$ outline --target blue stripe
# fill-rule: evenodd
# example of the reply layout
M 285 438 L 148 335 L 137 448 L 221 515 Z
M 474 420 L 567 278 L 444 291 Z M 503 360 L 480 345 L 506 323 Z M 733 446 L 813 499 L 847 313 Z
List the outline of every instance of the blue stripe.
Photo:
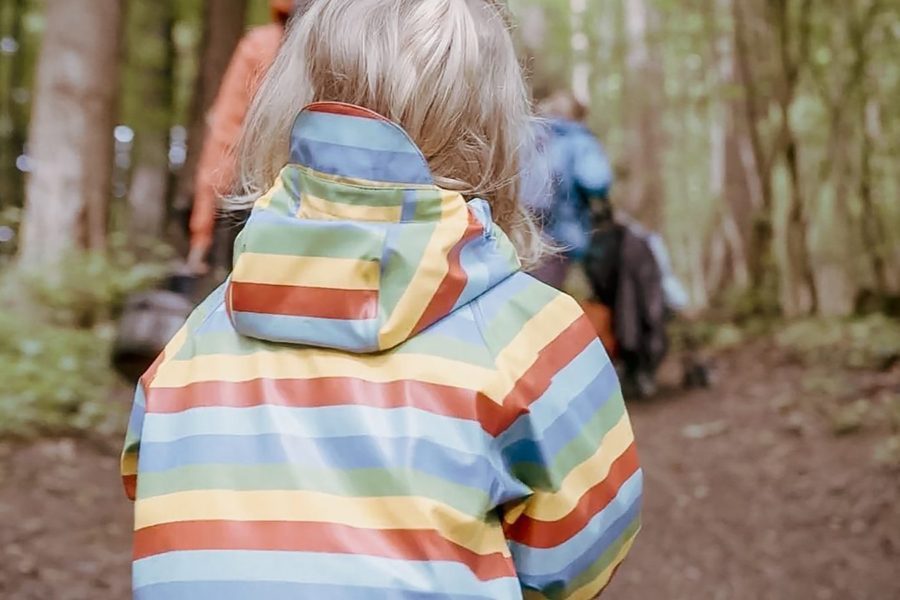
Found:
M 416 190 L 404 190 L 404 199 L 401 214 L 401 222 L 411 222 L 415 221 L 418 201 L 418 195 Z
M 486 323 L 493 321 L 499 313 L 513 309 L 521 312 L 521 308 L 517 307 L 514 302 L 515 297 L 527 289 L 533 286 L 537 289 L 539 286 L 534 278 L 522 272 L 518 272 L 500 283 L 486 294 L 479 297 L 478 302 L 480 310 Z M 529 313 L 528 317 L 534 316 Z
M 511 276 L 518 268 L 514 254 L 504 255 L 498 251 L 496 240 L 480 237 L 463 247 L 460 257 L 461 263 L 468 277 L 467 284 L 454 309 L 470 303 L 487 290 L 493 289 L 505 279 Z
M 617 374 L 608 359 L 601 343 L 591 343 L 571 362 L 554 376 L 550 386 L 530 407 L 530 412 L 521 416 L 505 431 L 498 436 L 497 443 L 509 460 L 533 462 L 536 457 L 552 457 L 570 441 L 581 432 L 581 427 L 614 396 L 618 386 Z M 540 443 L 542 449 L 537 454 L 526 446 Z
M 299 143 L 302 139 L 343 145 L 376 151 L 386 151 L 398 153 L 420 153 L 416 145 L 400 127 L 389 121 L 356 116 L 312 111 L 305 111 L 299 115 L 295 122 L 292 133 L 295 143 Z M 425 162 L 424 157 L 420 161 Z
M 421 155 L 416 153 L 381 151 L 316 141 L 308 139 L 299 139 L 292 148 L 292 160 L 319 172 L 337 176 L 387 183 L 419 185 L 433 185 L 432 176 L 421 162 Z
M 251 551 L 183 551 L 159 555 L 135 561 L 133 571 L 133 583 L 135 589 L 162 583 L 200 581 L 277 581 L 310 584 L 327 584 L 338 585 L 350 582 L 359 587 L 381 588 L 399 593 L 406 591 L 451 590 L 462 595 L 483 596 L 490 598 L 516 598 L 521 596 L 516 578 L 502 578 L 490 581 L 479 581 L 464 564 L 446 561 L 415 561 L 359 555 L 301 552 Z
M 330 319 L 300 316 L 262 314 L 233 311 L 232 318 L 236 330 L 243 335 L 278 343 L 302 343 L 308 346 L 316 346 L 359 353 L 374 352 L 378 347 L 378 337 L 379 319 L 358 320 Z
M 300 408 L 270 405 L 251 407 L 210 407 L 196 408 L 178 413 L 150 413 L 145 420 L 143 436 L 144 443 L 164 443 L 201 435 L 227 435 L 246 436 L 274 434 L 321 438 L 363 436 L 367 435 L 394 438 L 402 437 L 412 431 L 434 438 L 440 438 L 443 446 L 465 452 L 488 448 L 493 440 L 476 422 L 435 414 L 416 408 L 379 408 L 355 405 Z
M 345 583 L 331 584 L 292 583 L 273 581 L 193 581 L 156 584 L 141 588 L 134 593 L 134 600 L 288 600 L 311 599 L 334 600 L 396 600 L 401 593 L 403 600 L 446 600 L 451 597 L 446 590 L 428 592 L 420 591 L 352 586 Z M 452 599 L 457 600 L 495 600 L 485 595 L 463 595 L 453 592 Z
M 638 470 L 621 486 L 615 499 L 589 521 L 585 528 L 564 543 L 554 548 L 535 548 L 514 542 L 509 544 L 516 561 L 517 571 L 532 579 L 547 582 L 560 579 L 569 581 L 594 563 L 640 513 L 643 478 L 642 472 Z
M 472 345 L 472 355 L 489 355 L 482 336 L 471 310 L 465 307 L 453 313 L 453 318 L 445 318 L 440 320 L 421 333 L 416 337 L 432 336 L 445 337 Z M 415 347 L 418 338 L 413 338 L 410 342 Z M 424 340 L 425 343 L 430 343 Z
M 236 436 L 220 435 L 198 436 L 167 443 L 142 443 L 141 472 L 159 472 L 190 465 L 219 464 L 251 465 L 266 464 L 292 464 L 312 468 L 327 468 L 344 470 L 361 469 L 392 469 L 400 471 L 412 469 L 463 485 L 472 486 L 480 479 L 484 480 L 481 485 L 487 489 L 494 478 L 494 469 L 489 459 L 480 454 L 462 452 L 425 439 L 407 437 L 399 438 L 374 438 L 366 436 L 353 436 L 333 438 L 309 438 L 272 434 L 252 436 Z

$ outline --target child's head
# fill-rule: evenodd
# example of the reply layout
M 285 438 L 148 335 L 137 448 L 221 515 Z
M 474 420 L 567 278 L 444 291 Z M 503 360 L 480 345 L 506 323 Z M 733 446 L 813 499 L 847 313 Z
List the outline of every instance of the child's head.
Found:
M 535 260 L 541 249 L 533 222 L 519 203 L 519 171 L 523 146 L 529 143 L 530 103 L 509 31 L 507 13 L 503 0 L 307 0 L 288 32 L 284 45 L 251 107 L 240 148 L 242 187 L 251 199 L 266 190 L 288 159 L 286 141 L 296 114 L 311 101 L 349 102 L 376 111 L 401 125 L 422 150 L 439 185 L 490 201 L 497 223 L 513 238 L 525 263 Z

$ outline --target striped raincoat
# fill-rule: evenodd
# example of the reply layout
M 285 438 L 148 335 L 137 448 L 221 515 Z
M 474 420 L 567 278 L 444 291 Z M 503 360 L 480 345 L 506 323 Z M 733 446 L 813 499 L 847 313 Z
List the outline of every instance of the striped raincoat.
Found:
M 488 204 L 437 187 L 421 153 L 400 127 L 362 108 L 328 103 L 309 106 L 298 118 L 291 139 L 291 159 L 270 191 L 259 200 L 237 243 L 234 270 L 228 281 L 198 308 L 138 386 L 122 461 L 126 490 L 135 501 L 133 585 L 138 600 L 522 598 L 592 598 L 604 587 L 630 548 L 638 529 L 642 482 L 632 432 L 614 371 L 593 329 L 574 300 L 522 273 L 510 241 L 492 222 Z

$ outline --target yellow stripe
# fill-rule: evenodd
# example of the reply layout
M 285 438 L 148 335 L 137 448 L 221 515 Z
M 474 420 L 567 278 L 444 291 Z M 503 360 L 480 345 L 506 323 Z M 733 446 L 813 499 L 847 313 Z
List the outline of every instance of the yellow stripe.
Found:
M 486 394 L 490 397 L 502 401 L 512 390 L 518 380 L 536 361 L 540 351 L 553 341 L 582 314 L 576 302 L 564 294 L 559 294 L 524 325 L 521 330 L 498 355 L 495 362 L 498 370 L 503 376 L 495 380 Z
M 378 383 L 405 380 L 413 380 L 456 387 L 463 385 L 468 389 L 480 390 L 496 375 L 491 369 L 445 358 L 414 354 L 354 355 L 319 349 L 284 349 L 272 351 L 262 351 L 247 355 L 203 355 L 182 361 L 168 361 L 161 365 L 150 387 L 179 387 L 202 381 L 242 382 L 259 378 L 278 379 L 299 379 L 325 377 L 350 377 Z
M 350 290 L 377 290 L 380 274 L 378 262 L 341 258 L 289 256 L 272 254 L 244 253 L 239 257 L 232 276 L 233 281 L 245 283 L 326 288 Z
M 122 454 L 120 461 L 120 471 L 121 475 L 133 475 L 137 474 L 138 453 L 134 452 L 127 452 Z
M 622 547 L 619 552 L 609 566 L 600 573 L 595 579 L 574 591 L 571 596 L 571 600 L 592 600 L 609 582 L 616 567 L 623 561 L 630 550 L 635 540 L 636 535 L 630 538 Z
M 589 458 L 573 469 L 562 482 L 558 492 L 536 491 L 528 500 L 525 514 L 534 519 L 549 522 L 557 521 L 568 515 L 577 505 L 580 499 L 592 488 L 607 477 L 614 461 L 621 456 L 634 440 L 632 430 L 626 413 L 620 420 L 606 435 L 597 451 Z
M 420 260 L 419 265 L 407 288 L 396 305 L 387 322 L 382 326 L 379 337 L 380 348 L 390 348 L 407 339 L 427 308 L 428 302 L 437 292 L 449 269 L 449 253 L 464 235 L 468 225 L 468 209 L 461 195 L 457 192 L 442 190 L 442 215 Z
M 348 204 L 330 201 L 304 192 L 301 196 L 300 206 L 297 217 L 314 220 L 348 220 L 395 223 L 400 222 L 402 215 L 402 206 L 369 206 L 358 204 Z
M 309 491 L 255 491 L 202 490 L 177 493 L 138 500 L 135 506 L 135 530 L 166 523 L 201 520 L 272 521 L 331 523 L 370 529 L 435 529 L 446 539 L 483 555 L 500 552 L 508 557 L 509 551 L 498 525 L 494 525 L 496 535 L 489 535 L 491 526 L 442 503 L 422 497 L 380 497 L 362 498 L 344 497 Z
M 387 182 L 337 175 L 316 170 L 310 167 L 294 164 L 289 166 L 289 168 L 299 169 L 307 176 L 346 185 L 367 188 L 390 189 L 396 189 L 399 184 L 392 182 Z M 418 184 L 402 183 L 403 189 L 428 190 L 439 190 L 434 184 Z
M 264 209 L 269 207 L 274 196 L 284 190 L 284 185 L 281 177 L 279 177 L 270 189 L 255 202 L 255 207 L 257 208 Z

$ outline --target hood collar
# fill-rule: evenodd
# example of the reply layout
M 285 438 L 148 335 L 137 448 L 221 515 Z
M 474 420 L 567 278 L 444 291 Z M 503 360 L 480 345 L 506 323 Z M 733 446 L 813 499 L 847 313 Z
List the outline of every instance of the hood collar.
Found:
M 505 234 L 493 224 L 488 203 L 479 199 L 467 202 L 459 193 L 437 187 L 423 154 L 402 128 L 371 110 L 344 104 L 319 102 L 302 110 L 291 132 L 291 159 L 269 192 L 260 198 L 236 244 L 234 269 L 228 285 L 227 307 L 235 328 L 243 335 L 274 342 L 325 347 L 360 353 L 389 350 L 471 302 L 518 270 L 517 254 Z

